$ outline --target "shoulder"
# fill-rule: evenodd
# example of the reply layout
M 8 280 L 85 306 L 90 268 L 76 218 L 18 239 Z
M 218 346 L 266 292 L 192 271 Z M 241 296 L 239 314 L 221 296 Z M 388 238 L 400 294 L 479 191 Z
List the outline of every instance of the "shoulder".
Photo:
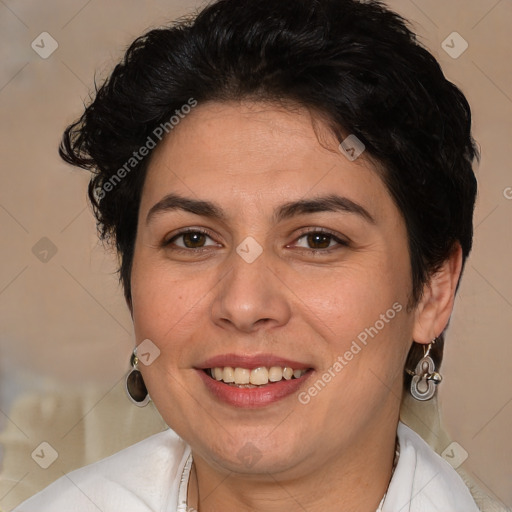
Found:
M 402 423 L 399 423 L 397 433 L 400 446 L 400 457 L 389 487 L 383 507 L 383 512 L 393 512 L 397 510 L 413 510 L 417 512 L 478 512 L 478 509 L 468 489 L 456 471 L 443 459 L 414 431 Z
M 150 437 L 111 456 L 67 474 L 16 508 L 14 512 L 85 512 L 103 510 L 111 512 L 149 512 L 155 510 L 165 510 L 164 505 L 177 498 L 180 476 L 190 452 L 189 446 L 170 429 Z

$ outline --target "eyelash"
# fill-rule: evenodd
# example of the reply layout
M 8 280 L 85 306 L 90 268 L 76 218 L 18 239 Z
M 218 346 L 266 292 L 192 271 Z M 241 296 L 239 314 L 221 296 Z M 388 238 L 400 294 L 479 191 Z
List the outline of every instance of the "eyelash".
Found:
M 305 252 L 315 254 L 321 253 L 323 254 L 330 253 L 341 246 L 348 247 L 350 242 L 339 238 L 335 233 L 325 229 L 314 230 L 304 231 L 299 234 L 295 241 L 296 242 L 308 235 L 323 235 L 328 236 L 338 244 L 338 247 L 333 247 L 320 249 L 298 248 Z M 213 240 L 212 235 L 206 230 L 199 228 L 192 229 L 186 229 L 177 233 L 169 239 L 162 242 L 162 247 L 168 248 L 177 239 L 187 234 L 195 234 L 199 233 L 204 235 Z M 175 247 L 171 249 L 180 252 L 192 253 L 196 252 L 196 253 L 208 250 L 207 247 L 191 248 Z

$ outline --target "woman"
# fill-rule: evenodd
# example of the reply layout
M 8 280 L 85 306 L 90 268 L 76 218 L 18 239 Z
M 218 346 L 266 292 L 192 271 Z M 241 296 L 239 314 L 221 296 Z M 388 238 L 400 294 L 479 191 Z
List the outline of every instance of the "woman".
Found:
M 402 395 L 409 392 L 419 402 L 432 398 L 441 379 L 439 372 L 443 342 L 460 276 L 472 242 L 472 218 L 477 184 L 471 167 L 477 152 L 470 132 L 471 112 L 462 92 L 445 79 L 435 59 L 417 43 L 402 19 L 378 3 L 349 0 L 221 0 L 204 9 L 195 19 L 150 32 L 135 41 L 79 121 L 66 130 L 60 152 L 67 162 L 94 172 L 88 192 L 103 236 L 115 241 L 120 258 L 120 276 L 134 323 L 136 348 L 126 386 L 133 401 L 144 406 L 150 396 L 171 430 L 158 434 L 111 457 L 65 476 L 20 506 L 17 511 L 249 511 L 478 511 L 472 496 L 456 472 L 398 419 Z

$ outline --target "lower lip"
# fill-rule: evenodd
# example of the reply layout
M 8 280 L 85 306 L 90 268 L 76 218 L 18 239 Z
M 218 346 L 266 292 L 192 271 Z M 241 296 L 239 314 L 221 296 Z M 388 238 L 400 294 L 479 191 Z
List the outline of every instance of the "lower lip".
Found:
M 298 379 L 282 380 L 278 382 L 259 387 L 251 388 L 239 388 L 214 379 L 207 375 L 205 370 L 196 370 L 210 392 L 218 399 L 233 406 L 244 408 L 256 408 L 265 406 L 271 404 L 287 397 L 297 392 L 310 376 L 312 372 L 311 370 Z

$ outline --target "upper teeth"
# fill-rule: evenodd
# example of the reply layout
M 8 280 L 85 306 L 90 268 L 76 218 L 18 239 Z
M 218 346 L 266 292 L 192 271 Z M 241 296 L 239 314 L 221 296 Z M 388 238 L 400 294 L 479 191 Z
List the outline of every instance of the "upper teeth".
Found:
M 227 383 L 233 383 L 239 385 L 245 385 L 249 384 L 256 385 L 265 385 L 271 382 L 277 382 L 283 379 L 289 380 L 293 377 L 298 378 L 305 374 L 307 370 L 294 370 L 289 367 L 283 367 L 273 366 L 269 368 L 263 367 L 259 367 L 251 370 L 243 368 L 223 367 L 217 367 L 210 369 L 210 375 L 217 380 Z

